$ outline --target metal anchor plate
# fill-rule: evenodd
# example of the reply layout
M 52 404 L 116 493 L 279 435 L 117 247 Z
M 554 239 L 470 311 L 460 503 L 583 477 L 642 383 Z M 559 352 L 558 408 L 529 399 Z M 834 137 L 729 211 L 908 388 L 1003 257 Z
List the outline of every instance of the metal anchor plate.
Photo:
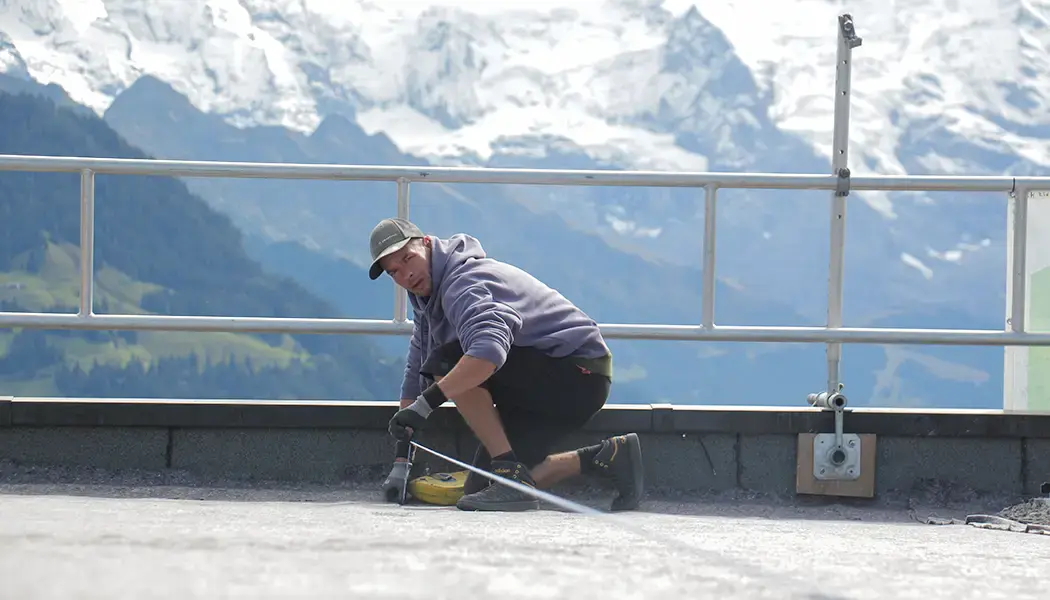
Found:
M 860 476 L 860 453 L 861 443 L 858 434 L 842 434 L 841 456 L 836 457 L 836 434 L 832 433 L 814 435 L 814 456 L 813 473 L 815 478 L 819 480 L 857 480 Z M 840 463 L 834 462 L 837 457 L 842 459 Z

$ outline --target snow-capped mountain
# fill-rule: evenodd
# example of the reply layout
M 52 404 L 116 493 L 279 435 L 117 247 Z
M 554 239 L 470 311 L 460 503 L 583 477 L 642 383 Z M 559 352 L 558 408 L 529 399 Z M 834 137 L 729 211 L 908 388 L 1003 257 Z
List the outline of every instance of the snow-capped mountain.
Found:
M 776 6 L 757 0 L 702 2 L 643 0 L 471 3 L 432 0 L 388 3 L 359 0 L 335 3 L 306 0 L 185 0 L 149 3 L 135 0 L 0 0 L 0 26 L 16 52 L 5 52 L 4 70 L 24 69 L 40 82 L 61 84 L 74 99 L 101 112 L 142 74 L 152 74 L 186 95 L 196 107 L 237 124 L 274 124 L 302 131 L 312 131 L 327 113 L 352 115 L 367 131 L 385 131 L 403 151 L 441 162 L 486 162 L 516 137 L 536 141 L 514 146 L 519 155 L 544 155 L 547 139 L 564 139 L 600 163 L 618 167 L 667 170 L 750 169 L 777 150 L 763 145 L 754 132 L 768 122 L 779 131 L 797 133 L 816 157 L 828 162 L 832 124 L 836 15 L 852 11 L 865 45 L 855 51 L 850 157 L 855 173 L 980 172 L 1043 168 L 1050 165 L 1050 146 L 1043 137 L 1050 82 L 1048 7 L 1046 0 L 925 0 L 921 2 L 798 0 Z M 600 221 L 608 228 L 648 239 L 667 256 L 678 253 L 679 242 L 662 244 L 659 234 L 673 215 L 651 215 L 646 224 L 630 223 L 612 206 Z M 960 252 L 957 243 L 981 246 L 952 232 L 951 245 L 908 249 L 919 274 L 940 265 L 918 265 Z M 858 193 L 891 222 L 903 214 L 885 193 Z M 931 129 L 946 143 L 930 141 Z
M 864 42 L 853 54 L 850 163 L 853 173 L 1042 173 L 1050 171 L 1050 0 L 770 1 L 607 0 L 468 2 L 448 0 L 343 0 L 0 0 L 0 72 L 62 86 L 72 98 L 102 114 L 144 74 L 164 82 L 198 109 L 236 126 L 269 125 L 309 134 L 331 115 L 342 115 L 370 134 L 385 134 L 401 151 L 439 164 L 727 171 L 830 172 L 837 15 L 849 11 Z M 1005 197 L 989 194 L 891 194 L 864 192 L 851 195 L 847 229 L 846 323 L 854 326 L 897 313 L 916 326 L 910 305 L 949 306 L 956 326 L 997 326 L 1003 312 Z M 823 323 L 827 263 L 828 193 L 729 191 L 720 194 L 718 271 L 726 283 L 789 303 L 811 324 Z M 554 211 L 569 224 L 601 233 L 611 244 L 670 263 L 699 268 L 703 210 L 698 190 L 571 188 L 521 188 L 514 197 L 536 211 Z M 245 204 L 238 200 L 247 218 L 269 234 L 315 240 L 346 238 L 347 218 L 323 212 Z M 321 241 L 328 250 L 360 253 L 360 244 Z M 130 127 L 127 107 L 120 121 Z
M 427 157 L 489 156 L 496 139 L 524 134 L 562 136 L 598 154 L 622 148 L 616 162 L 663 169 L 704 168 L 705 156 L 677 148 L 666 117 L 717 113 L 726 123 L 769 117 L 783 130 L 801 133 L 823 157 L 831 153 L 836 15 L 851 11 L 865 43 L 855 54 L 851 135 L 853 164 L 886 174 L 911 172 L 899 155 L 901 122 L 937 117 L 952 133 L 972 137 L 1041 165 L 1050 164 L 1048 144 L 1023 128 L 1047 123 L 1042 103 L 1049 92 L 1050 3 L 1045 0 L 927 0 L 916 2 L 796 0 L 774 6 L 763 0 L 705 2 L 642 0 L 470 3 L 433 0 L 385 3 L 357 0 L 335 3 L 306 0 L 187 0 L 145 3 L 139 0 L 1 0 L 0 24 L 37 80 L 61 84 L 76 99 L 102 112 L 119 92 L 145 72 L 169 82 L 202 110 L 240 121 L 312 130 L 334 103 L 358 110 L 365 127 L 382 128 L 405 150 Z M 762 108 L 745 86 L 736 105 L 725 107 L 715 98 L 697 107 L 695 91 L 738 56 L 773 103 L 769 115 L 747 114 L 746 108 Z M 972 165 L 930 155 L 921 164 L 938 173 L 972 169 Z M 731 140 L 716 151 L 738 152 Z M 637 122 L 647 114 L 661 126 Z M 678 55 L 690 63 L 674 64 Z

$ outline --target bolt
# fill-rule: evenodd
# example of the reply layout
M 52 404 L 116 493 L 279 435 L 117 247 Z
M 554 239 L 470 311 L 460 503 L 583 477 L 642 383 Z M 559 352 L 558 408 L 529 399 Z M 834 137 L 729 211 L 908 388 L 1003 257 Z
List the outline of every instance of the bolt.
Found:
M 823 475 L 826 473 L 826 470 L 823 468 L 820 469 L 820 474 Z
M 850 448 L 854 448 L 856 443 L 854 440 L 850 440 L 848 443 L 848 445 Z

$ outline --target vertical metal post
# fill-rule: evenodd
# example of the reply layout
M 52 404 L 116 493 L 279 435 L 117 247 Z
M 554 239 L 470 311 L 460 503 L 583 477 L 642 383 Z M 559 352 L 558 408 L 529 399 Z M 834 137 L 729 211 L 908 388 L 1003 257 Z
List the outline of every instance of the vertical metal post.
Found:
M 707 329 L 713 329 L 714 323 L 716 244 L 716 211 L 717 189 L 712 183 L 705 187 L 705 218 L 704 225 L 702 299 L 701 305 L 702 311 L 702 326 Z
M 409 180 L 400 177 L 397 181 L 397 217 L 406 220 L 409 218 Z M 407 320 L 407 292 L 401 287 L 395 283 L 394 286 L 394 319 L 398 322 L 403 322 Z
M 86 318 L 93 315 L 93 302 L 94 280 L 93 276 L 94 232 L 94 174 L 92 170 L 84 169 L 81 173 L 81 190 L 80 203 L 81 207 L 80 250 L 80 296 L 79 317 Z
M 1027 220 L 1030 189 L 1021 187 L 1016 189 L 1014 193 L 1012 216 L 1012 245 L 1011 294 L 1010 319 L 1010 330 L 1015 333 L 1023 333 L 1026 329 L 1027 279 L 1026 266 L 1027 242 Z
M 847 183 L 849 175 L 848 167 L 849 123 L 852 49 L 861 45 L 861 38 L 856 36 L 851 15 L 847 13 L 838 17 L 838 40 L 836 69 L 832 173 L 840 177 L 840 182 Z M 840 328 L 842 324 L 842 311 L 846 206 L 847 187 L 841 186 L 832 193 L 831 202 L 830 243 L 828 285 L 827 326 L 831 328 Z M 837 343 L 827 343 L 828 378 L 827 389 L 831 393 L 837 390 L 839 383 L 839 367 L 841 356 L 841 345 Z

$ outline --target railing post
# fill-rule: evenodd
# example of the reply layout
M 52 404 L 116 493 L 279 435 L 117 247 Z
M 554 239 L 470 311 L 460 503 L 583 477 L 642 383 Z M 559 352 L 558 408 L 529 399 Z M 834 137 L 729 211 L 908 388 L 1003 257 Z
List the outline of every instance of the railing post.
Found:
M 1008 193 L 1007 228 L 1007 298 L 1005 331 L 1013 335 L 1024 335 L 1027 328 L 1027 308 L 1029 304 L 1027 289 L 1027 243 L 1028 225 L 1027 220 L 1031 188 L 1016 186 Z M 1029 347 L 1015 347 L 1005 346 L 1004 351 L 1004 383 L 1002 409 L 1007 411 L 1018 410 L 1028 410 L 1028 375 L 1030 352 Z
M 705 219 L 704 223 L 702 299 L 701 303 L 702 313 L 702 324 L 705 329 L 714 329 L 715 275 L 716 253 L 716 212 L 717 186 L 710 184 L 705 187 Z
M 94 284 L 93 271 L 94 239 L 94 172 L 89 169 L 82 169 L 80 185 L 81 189 L 80 202 L 81 210 L 80 221 L 80 273 L 81 277 L 80 286 L 80 303 L 78 317 L 87 318 L 93 316 L 93 298 Z
M 856 35 L 851 15 L 847 13 L 838 17 L 838 41 L 836 71 L 832 168 L 832 173 L 838 176 L 842 185 L 832 193 L 831 204 L 830 243 L 828 285 L 827 324 L 828 328 L 840 328 L 842 324 L 842 313 L 846 204 L 849 177 L 848 162 L 850 97 L 852 49 L 861 45 L 862 39 Z M 827 343 L 827 360 L 828 368 L 827 389 L 829 393 L 835 392 L 839 384 L 839 368 L 841 357 L 841 345 L 837 343 Z
M 408 220 L 409 216 L 409 181 L 404 177 L 397 179 L 397 217 Z M 394 286 L 394 320 L 398 322 L 403 322 L 407 320 L 407 292 L 401 287 L 395 283 Z
M 1010 331 L 1017 333 L 1023 333 L 1026 329 L 1027 283 L 1027 269 L 1026 265 L 1027 251 L 1027 221 L 1030 190 L 1024 187 L 1018 187 L 1013 194 L 1011 217 L 1012 221 L 1012 235 L 1011 246 L 1012 250 L 1010 312 L 1009 321 Z

